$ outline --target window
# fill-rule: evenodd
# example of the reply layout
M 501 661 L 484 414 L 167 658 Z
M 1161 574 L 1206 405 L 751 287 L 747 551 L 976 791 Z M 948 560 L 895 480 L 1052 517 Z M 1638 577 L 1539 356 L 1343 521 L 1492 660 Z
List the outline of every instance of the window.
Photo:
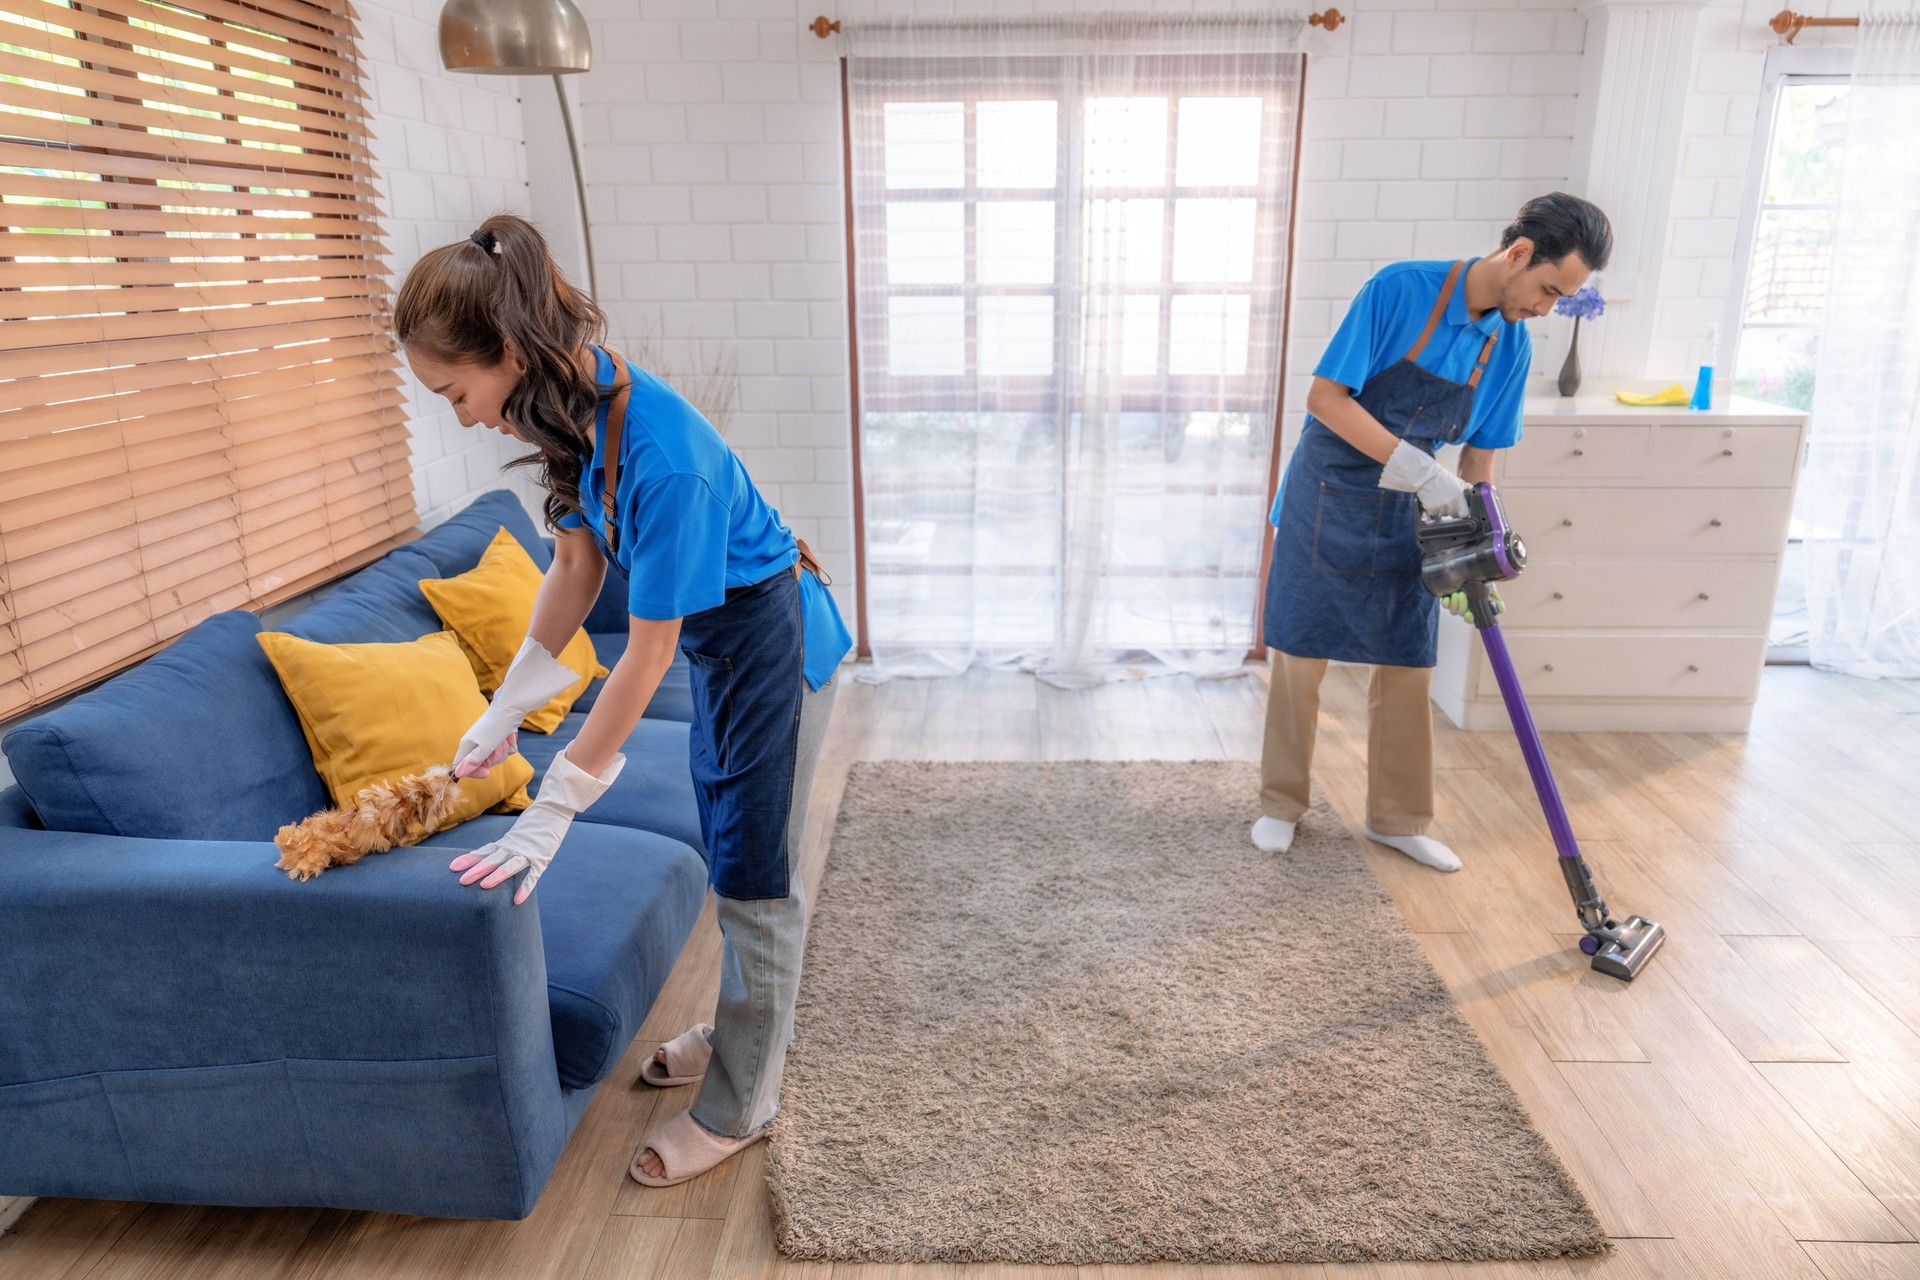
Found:
M 1811 412 L 1821 323 L 1826 296 L 1840 186 L 1849 99 L 1848 50 L 1778 50 L 1769 60 L 1761 121 L 1748 181 L 1738 261 L 1745 264 L 1742 282 L 1731 301 L 1733 348 L 1730 352 L 1734 393 Z M 1807 630 L 1802 522 L 1796 517 L 1790 526 L 1771 632 L 1775 660 L 1804 660 Z
M 851 72 L 848 101 L 854 250 L 859 452 L 864 507 L 862 608 L 875 648 L 950 649 L 1002 660 L 1070 645 L 1106 653 L 1208 649 L 1241 659 L 1252 644 L 1279 377 L 1302 57 L 1297 54 L 1175 54 L 1131 56 L 1124 83 L 1100 77 L 1074 58 L 1022 57 L 990 60 L 871 59 Z
M 266 604 L 371 557 L 416 521 L 398 374 L 387 329 L 371 157 L 345 3 L 118 0 L 17 0 L 0 13 L 0 514 L 0 718 L 17 714 L 136 660 L 215 611 Z

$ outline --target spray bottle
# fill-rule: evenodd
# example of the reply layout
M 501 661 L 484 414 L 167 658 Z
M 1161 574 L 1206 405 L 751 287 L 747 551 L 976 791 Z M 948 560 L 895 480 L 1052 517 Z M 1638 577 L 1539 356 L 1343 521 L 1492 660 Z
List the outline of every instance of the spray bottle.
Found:
M 1704 412 L 1710 410 L 1712 403 L 1712 384 L 1717 351 L 1717 324 L 1707 329 L 1701 360 L 1694 389 L 1688 407 L 1690 412 Z

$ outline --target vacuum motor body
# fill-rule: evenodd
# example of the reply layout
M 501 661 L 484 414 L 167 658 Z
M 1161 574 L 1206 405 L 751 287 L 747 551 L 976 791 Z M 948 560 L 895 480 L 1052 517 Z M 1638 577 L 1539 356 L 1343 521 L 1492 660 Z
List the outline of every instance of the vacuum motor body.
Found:
M 1497 491 L 1489 484 L 1477 484 L 1467 490 L 1468 515 L 1455 517 L 1422 515 L 1415 531 L 1422 556 L 1421 579 L 1430 593 L 1441 598 L 1475 585 L 1516 579 L 1525 567 L 1527 556 L 1524 542 L 1509 524 Z

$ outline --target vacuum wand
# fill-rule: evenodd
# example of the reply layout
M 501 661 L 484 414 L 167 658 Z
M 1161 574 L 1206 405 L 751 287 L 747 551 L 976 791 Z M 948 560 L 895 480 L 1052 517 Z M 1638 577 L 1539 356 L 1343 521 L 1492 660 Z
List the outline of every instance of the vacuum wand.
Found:
M 1664 941 L 1664 926 L 1636 915 L 1619 922 L 1611 916 L 1578 845 L 1497 619 L 1500 609 L 1490 589 L 1491 584 L 1518 577 L 1526 562 L 1525 544 L 1510 527 L 1494 486 L 1481 482 L 1467 490 L 1468 514 L 1462 517 L 1418 517 L 1416 534 L 1422 553 L 1422 582 L 1437 597 L 1464 592 L 1468 605 L 1467 614 L 1482 638 L 1558 855 L 1558 862 L 1585 934 L 1580 944 L 1595 970 L 1630 982 Z

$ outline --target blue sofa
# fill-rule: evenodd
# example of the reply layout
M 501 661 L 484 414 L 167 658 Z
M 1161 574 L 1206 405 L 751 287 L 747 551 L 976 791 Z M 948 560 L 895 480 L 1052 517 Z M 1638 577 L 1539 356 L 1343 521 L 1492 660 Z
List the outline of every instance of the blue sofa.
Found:
M 235 1205 L 321 1206 L 447 1217 L 521 1219 L 532 1209 L 587 1102 L 630 1044 L 696 920 L 708 882 L 688 765 L 690 706 L 685 670 L 677 664 L 625 748 L 630 760 L 612 790 L 576 822 L 531 902 L 516 909 L 508 892 L 463 888 L 445 868 L 452 855 L 490 840 L 514 819 L 491 813 L 426 841 L 296 884 L 275 868 L 274 831 L 329 804 L 293 712 L 255 639 L 259 618 L 235 611 L 210 617 L 149 660 L 10 732 L 2 744 L 19 784 L 0 794 L 0 1193 Z M 470 570 L 502 525 L 545 567 L 552 552 L 515 496 L 501 490 L 326 591 L 276 628 L 323 642 L 405 641 L 442 628 L 416 581 Z M 625 586 L 613 572 L 587 626 L 608 666 L 626 645 Z M 577 732 L 599 681 L 552 736 L 523 732 L 520 749 L 540 772 Z

